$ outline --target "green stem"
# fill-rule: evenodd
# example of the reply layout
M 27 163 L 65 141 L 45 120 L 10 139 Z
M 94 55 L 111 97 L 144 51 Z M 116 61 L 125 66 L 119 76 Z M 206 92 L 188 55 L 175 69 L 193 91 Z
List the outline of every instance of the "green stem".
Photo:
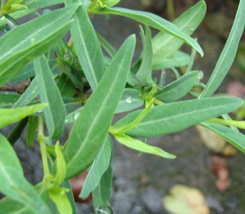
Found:
M 207 121 L 209 122 L 216 123 L 224 125 L 233 126 L 234 126 L 241 129 L 245 129 L 245 121 L 228 120 L 226 120 L 218 118 L 214 118 L 209 120 Z
M 124 133 L 129 130 L 133 128 L 141 122 L 145 117 L 148 113 L 152 107 L 155 99 L 153 98 L 151 101 L 145 108 L 135 119 L 135 120 L 128 124 L 122 127 L 116 128 L 112 126 L 110 129 L 110 133 L 114 135 L 119 135 Z
M 157 99 L 155 99 L 154 102 L 154 104 L 159 105 L 164 105 L 165 103 Z

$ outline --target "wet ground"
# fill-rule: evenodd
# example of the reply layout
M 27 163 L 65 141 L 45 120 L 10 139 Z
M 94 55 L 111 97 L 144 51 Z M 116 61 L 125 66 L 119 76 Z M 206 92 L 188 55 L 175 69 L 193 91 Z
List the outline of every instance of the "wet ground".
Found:
M 115 214 L 167 214 L 162 205 L 162 199 L 168 192 L 169 188 L 176 184 L 182 184 L 193 187 L 199 188 L 204 194 L 211 210 L 211 214 L 245 214 L 245 196 L 244 192 L 245 186 L 245 169 L 243 166 L 245 162 L 245 156 L 240 153 L 236 156 L 228 159 L 228 166 L 230 171 L 231 185 L 225 192 L 218 191 L 215 185 L 216 178 L 211 169 L 211 159 L 212 152 L 204 146 L 195 128 L 193 127 L 182 132 L 154 139 L 151 142 L 167 151 L 177 155 L 177 160 L 167 160 L 145 154 L 141 155 L 120 145 L 115 142 L 115 157 L 113 166 L 114 172 L 114 188 L 112 200 L 112 206 Z M 204 71 L 206 80 L 214 66 L 218 56 L 223 46 L 225 39 L 222 33 L 216 31 L 217 29 L 209 25 L 206 20 L 195 35 L 204 49 L 205 55 L 203 59 L 198 58 L 194 68 Z M 98 17 L 93 17 L 93 21 L 97 29 L 117 48 L 127 36 L 133 33 L 138 34 L 139 29 L 138 24 L 121 17 L 112 16 L 108 23 L 102 15 Z M 36 150 L 30 148 L 26 148 L 23 137 L 15 146 L 24 167 L 27 178 L 35 183 L 41 180 L 41 162 Z M 122 5 L 126 6 L 129 8 L 149 10 L 164 14 L 164 1 L 154 0 L 155 6 L 145 6 L 141 4 L 143 0 L 124 0 Z M 221 87 L 221 91 L 225 91 L 225 87 L 228 82 L 234 80 L 245 80 L 242 73 L 235 65 L 229 76 Z M 207 20 L 211 19 L 209 16 L 215 18 L 212 12 L 216 14 L 227 14 L 224 7 L 234 8 L 234 4 L 230 5 L 231 1 L 227 1 L 227 5 L 222 6 L 220 10 L 210 3 L 210 10 Z M 91 204 L 78 204 L 79 214 L 94 214 Z M 223 31 L 228 32 L 229 24 L 233 14 L 231 13 L 224 23 Z M 178 7 L 177 14 L 184 8 Z M 141 47 L 140 42 L 138 42 L 138 51 Z M 225 1 L 217 1 L 216 4 L 221 3 Z M 197 1 L 185 1 L 191 3 Z M 179 2 L 180 6 L 186 6 Z

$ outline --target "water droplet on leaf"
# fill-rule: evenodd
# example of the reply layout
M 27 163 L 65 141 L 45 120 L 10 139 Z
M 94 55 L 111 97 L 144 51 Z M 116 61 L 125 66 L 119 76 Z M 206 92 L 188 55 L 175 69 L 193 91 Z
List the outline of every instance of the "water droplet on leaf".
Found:
M 131 102 L 132 104 L 132 98 L 131 97 L 127 97 L 125 101 L 130 104 Z
M 113 212 L 110 206 L 106 205 L 104 205 L 100 206 L 100 207 L 95 210 L 97 210 L 97 214 L 113 214 Z

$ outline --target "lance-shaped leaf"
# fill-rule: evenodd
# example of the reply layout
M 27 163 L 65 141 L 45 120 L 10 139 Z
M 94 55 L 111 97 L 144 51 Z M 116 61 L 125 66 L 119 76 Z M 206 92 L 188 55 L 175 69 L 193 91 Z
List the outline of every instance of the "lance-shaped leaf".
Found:
M 1 128 L 10 124 L 12 124 L 18 122 L 18 121 L 43 109 L 48 106 L 46 105 L 48 104 L 36 104 L 38 105 L 34 105 L 25 107 L 6 109 L 0 109 L 0 128 Z
M 109 167 L 112 153 L 112 141 L 110 137 L 108 136 L 105 140 L 104 144 L 93 163 L 90 169 L 83 186 L 82 191 L 80 194 L 80 197 L 83 198 L 87 198 L 91 192 L 93 192 L 99 184 L 103 175 L 108 168 Z
M 152 27 L 158 30 L 166 32 L 182 40 L 188 44 L 196 50 L 202 56 L 203 56 L 203 52 L 197 41 L 181 31 L 180 29 L 170 22 L 154 14 L 147 12 L 133 10 L 124 8 L 115 7 L 113 8 L 109 8 L 101 9 L 100 11 L 96 11 L 96 13 L 103 14 L 112 14 L 124 16 L 134 20 L 141 23 Z
M 180 78 L 173 82 L 168 85 L 166 85 L 163 89 L 159 90 L 155 96 L 157 98 L 163 101 L 164 102 L 169 102 L 177 100 L 186 95 L 193 87 L 193 86 L 199 82 L 199 78 L 200 72 L 198 71 L 193 71 L 188 73 L 187 73 Z
M 136 139 L 130 137 L 124 134 L 122 135 L 116 135 L 115 137 L 118 142 L 127 147 L 131 149 L 137 150 L 137 151 L 154 155 L 159 156 L 163 158 L 174 159 L 175 157 L 175 155 L 168 153 L 164 151 L 160 148 L 154 146 L 148 145 L 148 144 Z
M 244 30 L 245 22 L 245 1 L 241 0 L 236 15 L 232 28 L 227 41 L 212 74 L 205 88 L 201 94 L 199 98 L 209 97 L 213 95 L 224 79 L 228 72 L 231 67 L 236 55 L 239 43 Z
M 229 112 L 233 111 L 241 106 L 243 102 L 242 100 L 237 98 L 223 97 L 217 98 L 209 98 L 197 100 L 180 101 L 180 102 L 171 103 L 160 106 L 155 107 L 151 109 L 144 119 L 137 125 L 126 133 L 130 135 L 144 137 L 153 137 L 180 131 L 193 125 L 221 115 Z M 128 115 L 117 122 L 114 127 L 116 128 L 124 126 L 134 121 L 137 116 L 141 113 L 141 111 L 137 111 Z
M 115 111 L 123 92 L 130 68 L 135 46 L 135 36 L 133 35 L 128 38 L 117 53 L 98 86 L 96 90 L 89 99 L 86 104 L 82 109 L 80 114 L 73 126 L 69 136 L 64 154 L 67 164 L 67 177 L 71 177 L 86 169 L 92 163 L 100 149 L 108 132 Z
M 153 64 L 159 64 L 162 60 L 173 55 L 183 44 L 183 40 L 177 38 L 170 34 L 166 32 L 160 32 L 153 38 L 152 42 L 153 48 Z M 206 6 L 205 1 L 201 1 L 189 9 L 176 19 L 173 23 L 177 26 L 179 30 L 188 35 L 191 35 L 197 28 L 200 24 L 204 17 L 206 13 Z
M 157 61 L 153 62 L 153 67 L 152 65 L 153 70 L 158 70 L 170 68 L 177 67 L 185 66 L 189 64 L 190 60 L 190 56 L 187 54 L 181 51 L 177 51 L 171 56 L 167 57 L 163 57 L 161 58 Z
M 105 71 L 105 65 L 102 50 L 100 46 L 100 43 L 97 36 L 92 24 L 90 21 L 85 5 L 83 3 L 78 9 L 75 14 L 74 19 L 74 23 L 72 24 L 71 31 L 72 36 L 79 61 L 82 67 L 87 80 L 89 83 L 93 91 L 95 90 L 97 86 Z M 71 0 L 64 0 L 67 5 L 77 1 Z
M 66 113 L 65 107 L 59 90 L 53 78 L 52 72 L 49 66 L 47 58 L 43 55 L 34 60 L 34 66 L 36 74 L 36 80 L 38 85 L 41 102 L 46 103 L 50 104 L 49 105 L 44 111 L 45 121 L 47 125 L 49 136 L 53 138 L 54 139 L 58 138 L 63 132 L 64 128 L 64 124 Z
M 139 82 L 140 82 L 141 86 L 144 86 L 146 83 L 149 76 L 151 77 L 152 69 L 152 50 L 151 33 L 151 32 L 148 26 L 145 27 L 146 31 L 144 35 L 144 31 L 141 27 L 141 35 L 143 43 L 143 50 L 141 64 L 139 69 L 136 74 L 136 77 Z
M 71 19 L 73 15 L 77 8 L 77 5 L 71 5 L 71 6 L 46 14 L 22 25 L 21 25 L 5 34 L 4 36 L 0 37 L 0 86 L 4 84 L 19 72 L 24 66 L 26 64 L 33 59 L 46 51 L 51 47 L 66 33 L 69 28 L 71 24 Z
M 6 92 L 1 92 L 0 95 L 0 108 L 10 107 L 19 99 L 20 95 L 18 93 Z
M 242 152 L 245 153 L 245 135 L 244 135 L 241 133 L 226 126 L 219 124 L 207 122 L 202 122 L 204 123 L 199 124 L 210 130 L 216 133 L 222 137 L 228 142 Z
M 13 106 L 13 107 L 17 108 L 15 107 L 20 107 L 25 106 L 32 102 L 33 99 L 38 96 L 38 88 L 36 80 L 36 78 L 34 78 L 29 86 L 26 90 L 19 98 L 15 103 Z
M 33 214 L 37 214 L 44 213 L 51 214 L 49 209 L 32 186 L 28 182 L 24 177 L 22 168 L 18 159 L 12 147 L 9 143 L 4 136 L 0 135 L 0 175 L 1 173 L 0 180 L 0 192 L 26 206 L 28 210 L 32 211 Z

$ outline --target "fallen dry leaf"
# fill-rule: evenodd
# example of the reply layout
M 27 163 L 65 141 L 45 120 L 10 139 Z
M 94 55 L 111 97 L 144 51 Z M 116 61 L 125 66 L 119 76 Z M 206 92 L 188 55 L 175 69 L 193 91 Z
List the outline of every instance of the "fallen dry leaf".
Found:
M 221 154 L 225 156 L 233 156 L 237 154 L 237 150 L 229 144 L 221 137 L 215 133 L 201 126 L 196 126 L 197 129 L 199 133 L 204 144 L 213 152 Z
M 209 209 L 206 204 L 205 198 L 201 192 L 197 189 L 196 188 L 192 188 L 182 185 L 176 185 L 170 189 L 170 194 L 163 198 L 163 204 L 166 210 L 172 214 L 208 214 L 210 213 Z
M 227 159 L 225 157 L 221 157 L 216 155 L 211 158 L 212 168 L 213 171 L 217 178 L 216 181 L 216 187 L 221 191 L 225 191 L 229 186 L 230 185 L 229 172 L 227 164 Z

